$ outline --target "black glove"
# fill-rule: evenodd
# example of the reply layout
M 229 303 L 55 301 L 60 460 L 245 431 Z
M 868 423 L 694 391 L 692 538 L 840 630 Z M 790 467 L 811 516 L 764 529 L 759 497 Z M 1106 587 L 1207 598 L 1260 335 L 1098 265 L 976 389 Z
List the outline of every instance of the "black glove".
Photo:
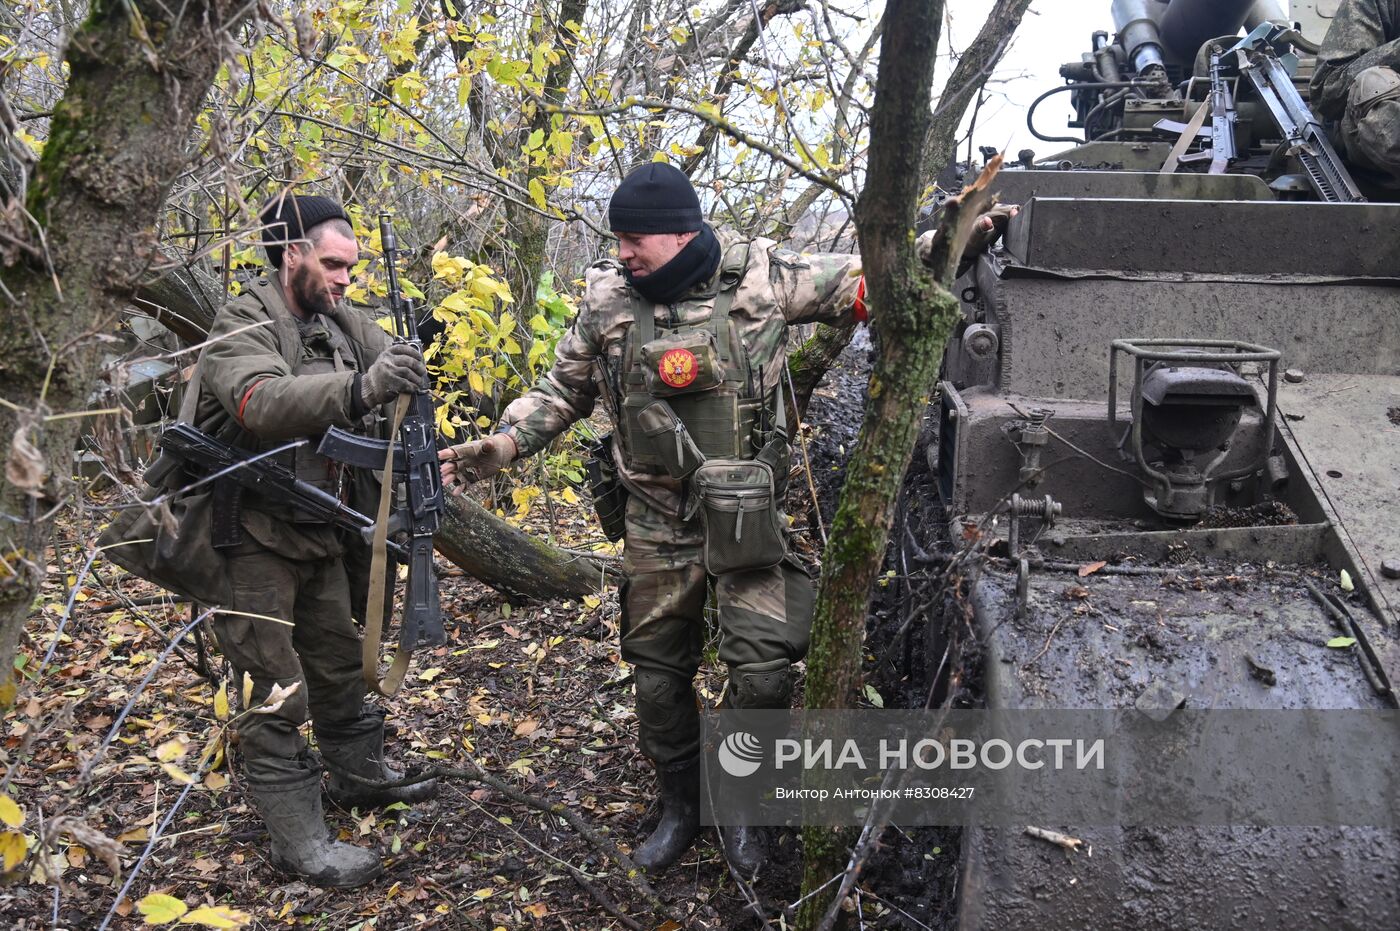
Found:
M 361 395 L 364 402 L 370 408 L 378 407 L 401 394 L 414 392 L 427 385 L 427 371 L 420 349 L 406 343 L 394 343 L 380 355 L 363 375 L 361 382 Z

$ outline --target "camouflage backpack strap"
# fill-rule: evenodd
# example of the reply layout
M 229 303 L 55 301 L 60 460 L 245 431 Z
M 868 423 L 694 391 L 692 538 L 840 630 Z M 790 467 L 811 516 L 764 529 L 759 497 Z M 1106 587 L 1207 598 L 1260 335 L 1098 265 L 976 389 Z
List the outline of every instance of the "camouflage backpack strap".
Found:
M 709 321 L 709 326 L 713 332 L 722 363 L 727 365 L 731 360 L 728 320 L 735 293 L 747 270 L 750 250 L 750 241 L 732 243 L 726 250 L 721 260 L 717 295 Z

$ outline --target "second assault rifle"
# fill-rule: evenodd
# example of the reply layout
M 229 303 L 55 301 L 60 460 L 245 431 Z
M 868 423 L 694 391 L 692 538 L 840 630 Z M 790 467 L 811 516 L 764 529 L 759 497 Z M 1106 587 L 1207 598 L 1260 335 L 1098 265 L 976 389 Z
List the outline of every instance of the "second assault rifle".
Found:
M 238 542 L 239 490 L 251 491 L 267 502 L 299 511 L 319 521 L 356 533 L 368 542 L 374 530 L 374 519 L 355 510 L 330 493 L 298 479 L 292 471 L 275 458 L 256 455 L 225 443 L 187 423 L 177 422 L 163 430 L 159 442 L 163 455 L 145 474 L 148 481 L 158 484 L 177 467 L 202 474 L 202 478 L 212 481 L 216 505 L 215 547 L 224 547 Z M 396 553 L 404 554 L 403 547 L 391 542 L 390 546 Z
M 395 439 L 375 440 L 332 428 L 325 433 L 317 452 L 333 460 L 360 468 L 383 469 L 392 453 L 392 483 L 402 489 L 402 506 L 395 509 L 386 532 L 406 534 L 408 575 L 400 637 L 400 653 L 405 656 L 418 646 L 437 646 L 446 642 L 433 559 L 433 536 L 440 524 L 445 505 L 437 455 L 435 411 L 432 396 L 424 387 L 399 402 L 401 418 Z M 396 265 L 398 249 L 390 217 L 383 213 L 380 218 L 381 241 L 388 279 L 388 297 L 396 339 L 421 347 L 415 336 L 413 310 L 401 293 Z M 391 477 L 385 475 L 386 488 Z

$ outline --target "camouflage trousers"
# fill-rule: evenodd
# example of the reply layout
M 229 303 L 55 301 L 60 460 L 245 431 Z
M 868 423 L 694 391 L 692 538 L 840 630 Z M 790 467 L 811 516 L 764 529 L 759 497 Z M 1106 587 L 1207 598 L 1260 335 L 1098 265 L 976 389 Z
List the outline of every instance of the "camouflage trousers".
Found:
M 627 504 L 624 566 L 627 578 L 622 591 L 621 657 L 635 667 L 637 712 L 642 752 L 660 766 L 697 756 L 700 737 L 699 713 L 692 682 L 701 662 L 709 581 L 702 558 L 703 531 L 698 520 L 682 521 L 655 510 L 633 495 Z M 713 578 L 719 633 L 718 658 L 730 671 L 726 702 L 731 707 L 788 707 L 791 699 L 790 664 L 806 656 L 815 592 L 808 573 L 792 559 L 774 568 L 725 574 Z
M 291 560 L 249 542 L 232 551 L 227 561 L 235 610 L 246 614 L 215 614 L 214 629 L 221 650 L 234 669 L 234 691 L 241 691 L 244 672 L 253 679 L 252 708 L 263 704 L 275 684 L 287 687 L 299 682 L 299 689 L 273 713 L 244 715 L 237 727 L 246 775 L 251 783 L 280 783 L 305 772 L 310 765 L 301 726 L 311 719 L 321 742 L 352 738 L 379 723 L 363 713 L 365 690 L 358 632 L 350 613 L 350 585 L 341 559 Z
M 1388 67 L 1380 66 L 1363 70 L 1352 83 L 1345 112 L 1340 126 L 1348 160 L 1354 164 L 1381 174 L 1376 181 L 1386 187 L 1400 187 L 1400 74 Z

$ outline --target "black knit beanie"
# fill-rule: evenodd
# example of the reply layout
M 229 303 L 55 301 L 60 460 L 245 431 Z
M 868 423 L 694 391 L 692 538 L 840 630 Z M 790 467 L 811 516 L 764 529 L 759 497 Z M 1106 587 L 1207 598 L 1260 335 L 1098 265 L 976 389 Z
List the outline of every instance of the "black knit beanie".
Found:
M 609 206 L 610 229 L 615 232 L 632 233 L 676 233 L 700 231 L 703 221 L 698 197 L 688 177 L 676 167 L 665 163 L 651 162 L 635 170 L 624 179 L 613 194 Z
M 334 219 L 349 220 L 341 205 L 330 198 L 317 195 L 286 195 L 274 198 L 261 210 L 260 219 L 264 227 L 262 236 L 269 263 L 276 268 L 281 268 L 285 244 L 306 238 L 306 232 L 321 223 Z

